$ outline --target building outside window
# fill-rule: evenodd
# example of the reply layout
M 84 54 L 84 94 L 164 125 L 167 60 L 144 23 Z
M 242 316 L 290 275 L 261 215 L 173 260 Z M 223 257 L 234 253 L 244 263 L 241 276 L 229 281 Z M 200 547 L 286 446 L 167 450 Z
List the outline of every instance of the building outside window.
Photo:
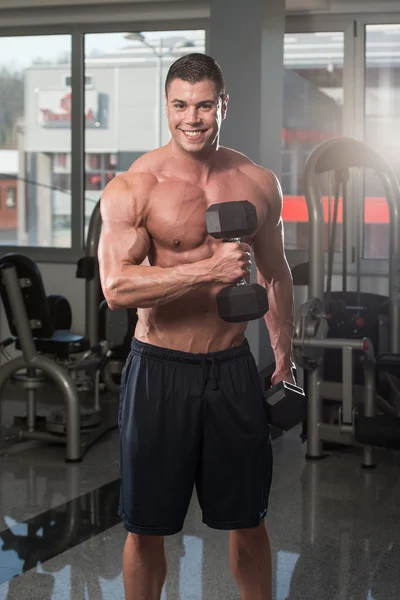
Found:
M 0 244 L 66 248 L 71 247 L 71 107 L 73 91 L 71 87 L 71 37 L 66 35 L 10 38 L 0 38 L 0 89 L 6 89 L 10 110 L 0 113 L 0 149 L 5 145 L 15 156 L 18 167 L 16 191 L 19 201 L 18 217 L 12 229 L 4 226 L 4 220 L 0 219 Z M 108 182 L 118 174 L 125 171 L 142 154 L 168 142 L 169 133 L 164 112 L 164 81 L 170 65 L 179 57 L 192 51 L 205 52 L 205 30 L 181 31 L 110 33 L 85 35 L 85 133 L 84 220 L 86 233 L 92 211 Z M 5 177 L 6 169 L 0 156 L 0 177 Z M 32 60 L 32 46 L 40 54 Z M 8 67 L 9 63 L 15 64 L 12 70 Z

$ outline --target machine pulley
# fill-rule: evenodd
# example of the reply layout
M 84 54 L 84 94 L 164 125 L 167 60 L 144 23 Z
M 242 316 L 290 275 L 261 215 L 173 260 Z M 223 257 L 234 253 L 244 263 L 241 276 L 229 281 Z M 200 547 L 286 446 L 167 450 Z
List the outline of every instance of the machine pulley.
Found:
M 313 370 L 319 365 L 323 358 L 324 352 L 323 348 L 310 347 L 305 341 L 311 339 L 326 339 L 329 327 L 323 303 L 319 298 L 314 297 L 309 299 L 305 303 L 301 305 L 296 315 L 295 322 L 294 342 L 293 347 L 294 359 L 297 365 L 306 370 Z

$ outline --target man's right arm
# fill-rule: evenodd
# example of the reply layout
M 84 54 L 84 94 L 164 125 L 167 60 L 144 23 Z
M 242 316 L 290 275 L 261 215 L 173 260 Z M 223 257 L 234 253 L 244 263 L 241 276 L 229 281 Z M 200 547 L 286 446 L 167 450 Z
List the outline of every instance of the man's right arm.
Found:
M 145 216 L 146 179 L 148 176 L 137 175 L 134 187 L 123 175 L 112 180 L 105 189 L 101 201 L 101 214 L 103 224 L 98 253 L 101 284 L 106 301 L 112 310 L 120 308 L 145 308 L 165 304 L 207 283 L 215 280 L 208 260 L 166 268 L 154 266 L 141 266 L 148 253 L 150 246 L 150 238 L 146 229 Z

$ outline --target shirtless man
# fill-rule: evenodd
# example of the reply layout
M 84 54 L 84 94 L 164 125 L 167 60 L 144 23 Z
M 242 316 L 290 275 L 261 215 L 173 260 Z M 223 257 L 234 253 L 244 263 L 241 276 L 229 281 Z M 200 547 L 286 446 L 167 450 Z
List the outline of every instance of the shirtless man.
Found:
M 255 362 L 245 337 L 246 323 L 227 323 L 218 316 L 215 297 L 219 290 L 249 275 L 253 249 L 259 282 L 267 290 L 270 308 L 265 317 L 277 363 L 272 382 L 292 381 L 293 290 L 290 271 L 284 254 L 281 216 L 282 194 L 276 177 L 238 152 L 219 146 L 220 126 L 227 113 L 228 98 L 221 70 L 212 58 L 195 53 L 178 59 L 171 67 L 166 80 L 166 112 L 172 139 L 168 144 L 139 158 L 126 173 L 109 182 L 101 201 L 103 227 L 99 249 L 100 274 L 104 294 L 110 308 L 137 307 L 138 321 L 122 376 L 119 418 L 121 463 L 121 494 L 119 510 L 128 534 L 123 557 L 123 571 L 126 600 L 159 600 L 167 575 L 164 536 L 181 532 L 195 484 L 204 523 L 213 528 L 230 531 L 230 566 L 243 600 L 271 600 L 271 550 L 265 523 L 272 472 L 272 456 L 269 427 Z M 213 203 L 245 199 L 257 206 L 258 230 L 240 243 L 221 243 L 206 233 L 205 210 Z

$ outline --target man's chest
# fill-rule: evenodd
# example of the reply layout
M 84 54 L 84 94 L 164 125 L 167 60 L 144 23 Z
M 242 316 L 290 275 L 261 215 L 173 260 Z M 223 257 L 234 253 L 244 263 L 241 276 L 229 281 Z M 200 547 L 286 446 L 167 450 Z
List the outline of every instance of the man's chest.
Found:
M 156 246 L 183 251 L 197 248 L 211 241 L 207 233 L 205 212 L 210 205 L 218 203 L 247 200 L 256 206 L 259 227 L 266 217 L 267 207 L 267 200 L 258 186 L 248 178 L 232 178 L 226 177 L 206 186 L 202 186 L 174 180 L 161 183 L 155 188 L 149 200 L 149 216 L 147 220 L 147 229 Z M 251 236 L 242 241 L 251 242 Z

